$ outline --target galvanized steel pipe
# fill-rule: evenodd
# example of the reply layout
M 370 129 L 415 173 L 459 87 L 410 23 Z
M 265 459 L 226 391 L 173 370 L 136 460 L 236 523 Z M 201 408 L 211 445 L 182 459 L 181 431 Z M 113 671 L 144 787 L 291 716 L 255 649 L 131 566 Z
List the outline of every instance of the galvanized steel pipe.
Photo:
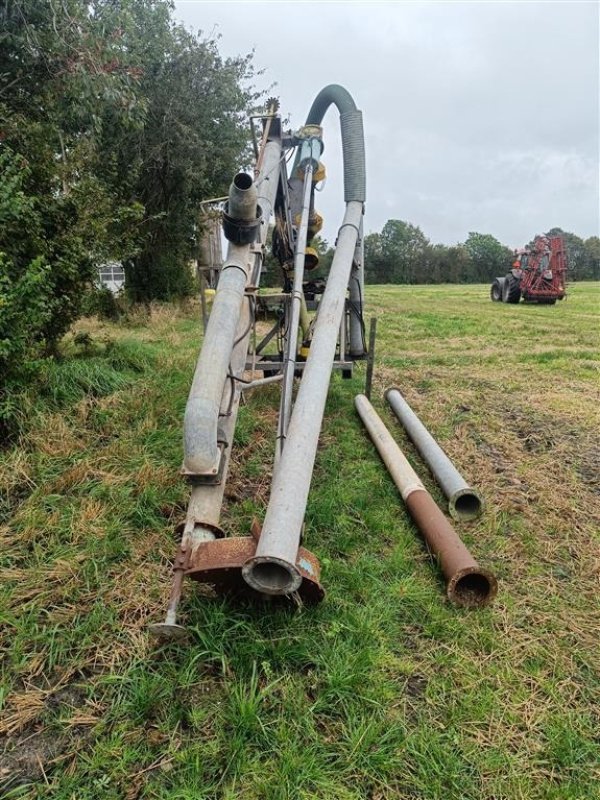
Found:
M 184 467 L 190 474 L 217 474 L 219 461 L 218 436 L 217 430 L 220 404 L 228 371 L 246 285 L 252 264 L 249 245 L 242 246 L 229 243 L 228 254 L 221 271 L 211 313 L 208 321 L 204 340 L 198 360 L 184 415 Z
M 277 463 L 283 449 L 288 427 L 291 412 L 294 375 L 297 356 L 298 333 L 303 295 L 303 288 L 304 266 L 312 188 L 313 164 L 308 162 L 304 171 L 304 184 L 303 199 L 300 222 L 297 233 L 292 294 L 291 298 L 285 356 L 286 360 L 283 366 L 284 374 L 279 415 L 275 459 Z
M 362 318 L 364 303 L 364 246 L 363 225 L 361 220 L 359 237 L 354 254 L 354 262 L 349 285 L 349 299 L 352 306 L 349 319 L 349 333 L 350 355 L 356 357 L 365 355 L 365 345 L 364 324 Z
M 358 395 L 355 399 L 355 407 L 402 497 L 413 519 L 422 533 L 430 549 L 438 558 L 447 583 L 447 597 L 457 605 L 469 607 L 481 607 L 491 602 L 497 593 L 497 580 L 490 571 L 483 568 L 475 561 L 431 496 L 426 490 L 415 472 L 365 395 Z
M 283 373 L 277 373 L 277 374 L 263 378 L 257 379 L 250 382 L 242 385 L 242 391 L 245 392 L 267 385 L 274 383 L 279 382 L 283 379 Z
M 362 116 L 348 92 L 341 87 L 333 85 L 323 89 L 315 99 L 306 124 L 319 124 L 332 102 L 339 107 L 343 150 L 346 211 L 338 236 L 336 249 L 326 286 L 319 307 L 309 354 L 290 420 L 285 445 L 273 479 L 271 494 L 256 554 L 243 567 L 243 577 L 251 587 L 263 593 L 277 595 L 292 593 L 299 588 L 302 579 L 296 563 L 305 511 L 341 321 L 345 310 L 345 298 L 362 219 L 366 190 L 364 141 Z
M 258 591 L 269 594 L 288 594 L 297 590 L 302 579 L 296 565 L 296 560 L 318 442 L 336 348 L 340 323 L 344 310 L 345 298 L 363 207 L 362 201 L 348 203 L 326 287 L 319 308 L 310 350 L 290 420 L 286 441 L 273 481 L 270 499 L 255 556 L 247 562 L 243 569 L 243 575 L 248 584 Z
M 389 388 L 385 394 L 388 402 L 412 441 L 432 472 L 448 499 L 449 514 L 456 520 L 471 520 L 480 516 L 483 510 L 483 499 L 477 490 L 473 489 L 465 480 L 443 450 L 410 407 L 397 388 Z
M 191 475 L 217 474 L 219 466 L 218 427 L 219 409 L 224 391 L 246 286 L 250 282 L 258 281 L 261 260 L 251 253 L 251 245 L 238 245 L 230 242 L 227 255 L 221 271 L 210 317 L 206 328 L 203 345 L 198 360 L 184 415 L 184 468 Z M 246 173 L 238 173 L 230 188 L 228 210 L 235 219 L 252 221 L 260 207 L 262 213 L 258 238 L 264 245 L 279 183 L 281 154 L 281 141 L 271 141 L 265 146 L 261 172 L 255 185 Z

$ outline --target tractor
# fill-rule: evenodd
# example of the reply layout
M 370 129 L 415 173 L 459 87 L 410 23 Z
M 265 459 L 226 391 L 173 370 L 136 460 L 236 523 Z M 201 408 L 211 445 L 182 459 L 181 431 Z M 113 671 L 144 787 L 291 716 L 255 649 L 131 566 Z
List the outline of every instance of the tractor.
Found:
M 506 276 L 495 278 L 491 286 L 490 295 L 492 301 L 516 304 L 522 297 L 525 302 L 552 305 L 566 296 L 566 281 L 567 261 L 565 244 L 562 236 L 537 236 L 529 247 L 516 251 L 511 270 Z

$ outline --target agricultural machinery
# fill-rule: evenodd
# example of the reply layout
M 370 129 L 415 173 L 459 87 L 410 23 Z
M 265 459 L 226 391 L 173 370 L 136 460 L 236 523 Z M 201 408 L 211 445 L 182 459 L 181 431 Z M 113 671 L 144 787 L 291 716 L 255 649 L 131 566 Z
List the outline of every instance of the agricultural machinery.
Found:
M 152 627 L 158 634 L 177 638 L 183 630 L 175 621 L 185 575 L 212 588 L 213 592 L 289 597 L 293 602 L 316 603 L 323 597 L 318 559 L 301 545 L 304 517 L 332 369 L 351 375 L 354 361 L 366 357 L 363 315 L 363 219 L 365 196 L 365 164 L 362 116 L 347 90 L 332 84 L 318 93 L 303 127 L 297 132 L 284 132 L 276 101 L 269 101 L 267 113 L 259 117 L 259 131 L 254 140 L 256 161 L 253 174 L 239 173 L 234 177 L 222 214 L 222 229 L 228 243 L 185 411 L 183 473 L 192 488 L 174 564 L 172 588 L 165 622 Z M 271 493 L 263 524 L 248 519 L 248 536 L 228 537 L 219 523 L 241 394 L 270 382 L 280 386 Z M 335 253 L 326 281 L 305 294 L 305 273 L 317 266 L 318 256 L 309 245 L 323 223 L 314 206 L 315 188 L 325 177 L 321 121 L 332 103 L 339 109 L 343 150 L 345 213 L 337 238 Z M 256 310 L 269 230 L 273 252 L 283 271 L 283 287 L 275 325 L 258 337 Z
M 566 280 L 567 262 L 565 245 L 562 237 L 537 236 L 531 246 L 517 251 L 511 270 L 506 276 L 497 278 L 493 281 L 490 292 L 492 301 L 516 304 L 522 297 L 525 302 L 535 302 L 541 304 L 555 304 L 557 300 L 562 300 L 566 294 Z

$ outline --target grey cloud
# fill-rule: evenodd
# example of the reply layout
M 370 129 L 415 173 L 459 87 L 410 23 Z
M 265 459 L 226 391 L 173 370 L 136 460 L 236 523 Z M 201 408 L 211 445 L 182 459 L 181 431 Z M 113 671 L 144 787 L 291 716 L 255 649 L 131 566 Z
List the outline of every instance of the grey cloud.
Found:
M 187 26 L 221 33 L 220 50 L 227 56 L 255 50 L 255 66 L 265 69 L 263 85 L 276 81 L 283 112 L 290 114 L 293 127 L 301 125 L 314 96 L 325 83 L 345 84 L 364 112 L 368 165 L 367 230 L 380 230 L 388 218 L 402 218 L 419 225 L 432 240 L 452 243 L 464 239 L 471 229 L 493 234 L 509 245 L 518 246 L 542 230 L 558 224 L 585 237 L 598 234 L 598 96 L 598 5 L 594 3 L 283 3 L 224 3 L 176 2 L 177 15 Z M 327 184 L 318 204 L 326 220 L 325 235 L 332 240 L 342 215 L 341 161 L 337 120 L 332 112 L 325 120 Z

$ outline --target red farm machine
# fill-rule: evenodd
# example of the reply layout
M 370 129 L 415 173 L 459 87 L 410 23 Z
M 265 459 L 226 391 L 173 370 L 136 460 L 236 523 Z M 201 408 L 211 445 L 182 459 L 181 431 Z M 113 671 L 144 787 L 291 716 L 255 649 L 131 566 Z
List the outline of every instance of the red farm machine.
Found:
M 516 304 L 522 299 L 526 302 L 533 302 L 541 304 L 555 304 L 557 300 L 562 300 L 566 294 L 566 280 L 567 262 L 565 244 L 562 236 L 536 236 L 532 245 L 516 252 L 512 268 L 506 276 L 494 279 L 490 292 L 492 301 Z

